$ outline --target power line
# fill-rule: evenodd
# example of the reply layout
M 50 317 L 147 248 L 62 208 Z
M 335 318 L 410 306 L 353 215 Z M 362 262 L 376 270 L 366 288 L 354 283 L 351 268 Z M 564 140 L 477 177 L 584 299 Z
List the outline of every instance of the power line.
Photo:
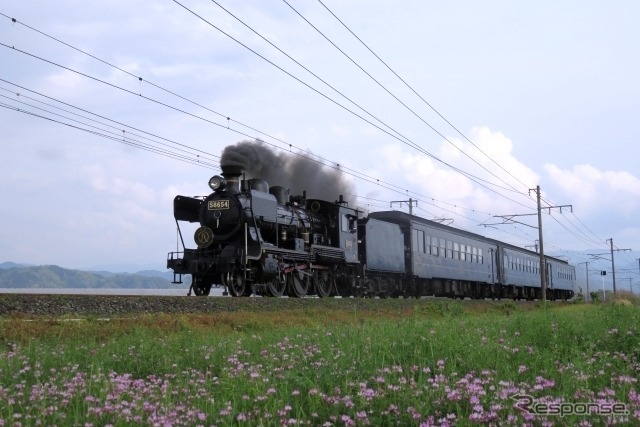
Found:
M 117 89 L 174 110 L 217 126 L 223 128 L 229 129 L 229 125 L 225 126 L 181 109 L 138 93 L 138 94 L 130 90 L 89 75 L 68 67 L 64 66 L 53 61 L 48 60 L 20 49 L 14 48 L 0 42 L 0 45 L 18 52 L 66 70 Z M 488 182 L 463 171 L 443 161 L 432 155 L 427 153 L 427 155 L 440 162 L 446 165 L 452 169 L 464 175 L 484 188 L 519 205 L 526 207 L 525 205 L 510 198 L 494 190 L 479 182 L 477 180 Z M 374 124 L 371 124 L 396 139 L 400 139 Z M 234 131 L 252 138 L 254 137 L 247 135 L 239 131 Z
M 465 156 L 500 181 L 504 183 L 514 191 L 519 192 L 511 184 L 499 177 L 476 160 L 466 153 L 430 124 L 389 90 L 381 83 L 354 60 L 305 17 L 286 0 L 281 0 L 288 6 L 326 40 L 341 53 L 352 63 L 398 102 L 432 130 Z
M 154 137 L 171 143 L 179 147 L 183 147 L 177 150 L 187 152 L 183 148 L 187 148 L 196 152 L 196 156 L 200 159 L 200 153 L 204 154 L 203 158 L 208 159 L 204 156 L 211 156 L 219 159 L 220 156 L 190 147 L 186 145 L 159 136 L 117 121 L 108 118 L 78 107 L 47 96 L 41 93 L 37 92 L 7 81 L 1 78 L 0 81 L 11 84 L 23 90 L 25 90 L 75 109 L 111 122 L 119 125 Z M 17 93 L 18 97 L 29 99 L 33 101 L 83 118 L 118 130 L 124 133 L 125 130 L 114 126 L 103 123 L 99 121 L 62 108 L 36 99 L 20 93 Z M 144 136 L 129 132 L 129 133 L 152 142 L 153 140 Z M 14 101 L 19 102 L 37 109 L 43 109 L 31 105 L 19 100 Z M 11 93 L 15 93 L 8 89 L 0 87 L 0 89 Z M 165 146 L 170 146 L 162 142 L 154 141 L 158 144 Z M 4 95 L 0 96 L 10 99 L 12 99 Z M 59 115 L 48 111 L 51 114 Z
M 13 85 L 23 91 L 27 91 L 55 102 L 62 104 L 66 106 L 117 124 L 123 127 L 129 128 L 155 137 L 203 154 L 219 158 L 219 156 L 200 150 L 190 146 L 173 141 L 140 129 L 92 112 L 65 102 L 3 79 L 0 79 L 0 81 Z M 367 182 L 372 183 L 391 191 L 400 194 L 414 194 L 419 197 L 428 197 L 412 191 L 402 189 L 384 181 L 374 180 L 370 177 L 336 163 L 332 162 L 327 165 L 336 170 L 341 170 L 342 172 Z M 327 166 L 324 162 L 315 158 L 316 156 L 311 153 L 302 151 L 294 154 L 298 156 L 317 163 Z M 255 139 L 282 151 L 283 148 L 262 140 Z M 232 128 L 224 128 L 229 131 L 236 132 L 253 139 L 250 135 L 242 133 Z M 24 97 L 39 102 L 43 102 L 19 93 L 19 97 Z M 70 112 L 52 104 L 43 103 L 55 108 Z M 5 88 L 0 89 L 13 93 L 15 92 Z M 437 201 L 443 204 L 448 204 L 447 202 Z M 436 201 L 434 198 L 430 198 L 431 201 Z M 473 213 L 478 211 L 470 209 Z M 77 113 L 69 112 L 77 116 Z M 289 147 L 294 146 L 289 143 Z M 430 203 L 428 199 L 425 202 Z M 434 204 L 435 207 L 439 207 Z
M 135 94 L 135 93 L 131 91 L 127 91 L 127 90 L 105 82 L 98 79 L 97 80 L 103 83 L 109 84 L 111 86 L 116 87 L 129 93 L 134 94 Z M 253 138 L 254 137 L 246 134 L 244 134 L 233 129 L 231 129 L 227 126 L 226 128 L 235 132 L 242 134 L 249 137 Z M 187 113 L 179 109 L 175 109 L 177 110 L 184 113 L 200 118 L 201 117 L 188 113 Z M 187 99 L 170 91 L 168 92 L 171 93 L 183 99 Z M 88 76 L 82 73 L 78 73 L 86 77 L 93 78 L 95 81 L 96 79 L 95 78 Z M 162 105 L 170 107 L 168 108 L 174 108 L 168 105 L 169 104 L 160 103 Z M 147 97 L 143 97 L 143 98 L 156 102 L 156 101 L 152 99 Z M 55 65 L 59 65 L 49 61 L 42 59 L 45 61 L 53 64 Z M 76 72 L 75 70 L 72 70 L 66 67 L 62 67 L 64 68 L 71 71 Z M 224 128 L 225 128 L 225 127 L 221 125 L 214 122 L 212 123 L 215 124 Z M 222 117 L 226 117 L 225 116 L 220 114 L 221 113 L 215 113 Z M 34 57 L 36 56 L 26 53 L 27 52 L 22 52 Z M 92 56 L 94 58 L 99 60 L 98 58 L 93 56 L 94 55 L 89 55 Z M 109 65 L 111 65 L 104 61 L 101 61 Z M 121 69 L 117 67 L 120 71 L 125 71 Z M 140 81 L 142 81 L 142 78 L 139 78 Z M 154 86 L 158 87 L 160 86 L 155 85 Z M 136 94 L 137 96 L 141 96 L 140 95 Z M 9 46 L 5 45 L 3 45 L 7 47 Z M 379 184 L 379 179 L 378 181 L 378 186 Z M 226 118 L 229 120 L 229 117 Z M 37 59 L 41 59 L 43 58 L 39 58 Z M 208 111 L 212 111 L 214 110 L 210 110 Z M 406 190 L 407 192 L 408 194 L 408 190 Z M 441 203 L 445 203 L 447 202 L 443 202 Z M 476 211 L 472 210 L 470 211 L 474 211 L 475 212 Z M 455 213 L 458 215 L 460 214 Z M 291 146 L 291 144 L 288 145 Z M 127 73 L 130 74 L 132 73 Z M 195 104 L 198 105 L 200 104 Z M 238 123 L 240 122 L 235 122 Z M 242 125 L 245 126 L 247 125 Z M 269 144 L 272 145 L 274 144 Z M 373 181 L 368 181 L 371 182 Z
M 238 121 L 234 120 L 227 116 L 186 98 L 174 92 L 164 88 L 147 80 L 135 75 L 100 58 L 83 50 L 77 48 L 68 43 L 65 42 L 58 39 L 19 21 L 13 18 L 10 18 L 14 23 L 16 22 L 42 35 L 58 42 L 68 47 L 84 54 L 100 62 L 116 69 L 129 75 L 134 77 L 141 82 L 144 81 L 150 84 L 155 87 L 189 102 L 200 107 L 205 109 L 219 116 L 224 118 L 226 117 L 227 121 L 232 121 L 242 126 L 247 128 L 258 132 L 263 135 L 267 136 L 282 143 L 287 144 L 286 142 L 272 136 L 268 134 Z M 70 70 L 68 71 L 76 72 L 76 71 L 36 56 L 25 52 L 22 52 L 26 54 L 64 68 Z M 89 77 L 109 85 L 113 86 L 130 93 L 134 94 L 134 92 L 115 86 L 98 79 L 78 73 L 86 77 Z M 469 175 L 462 171 L 455 168 L 448 164 L 443 162 L 446 165 L 452 168 L 462 174 L 469 177 L 469 176 L 473 177 L 473 175 Z M 366 178 L 375 179 L 375 178 L 362 174 L 352 169 L 350 170 L 353 172 L 365 176 Z M 476 181 L 475 182 L 491 191 L 495 192 L 496 194 L 500 194 L 495 191 L 481 184 Z M 158 102 L 150 98 L 142 96 L 143 98 L 156 102 Z M 246 24 L 233 15 L 232 16 L 242 22 L 246 27 Z M 213 122 L 212 123 L 222 127 L 224 126 L 217 123 Z M 317 156 L 318 157 L 325 161 L 329 161 L 321 157 Z M 4 14 L 0 13 L 2 15 L 8 18 L 10 17 Z M 254 137 L 244 134 L 240 132 L 239 133 L 250 137 Z M 508 198 L 508 197 L 501 195 L 512 201 L 514 200 Z M 392 184 L 388 184 L 395 187 L 400 188 Z M 159 103 L 162 105 L 169 106 L 163 103 Z M 226 12 L 230 14 L 227 10 L 223 8 Z M 288 144 L 290 148 L 293 144 Z M 267 40 L 263 37 L 264 41 L 269 41 Z M 183 112 L 182 110 L 178 109 L 176 110 Z M 219 29 L 215 25 L 214 28 Z M 225 35 L 229 36 L 221 30 Z M 292 60 L 296 61 L 295 60 L 289 56 Z M 272 45 L 277 48 L 273 43 Z M 286 54 L 279 49 L 282 53 Z M 201 117 L 193 115 L 195 117 Z M 229 128 L 228 124 L 226 128 Z M 435 159 L 440 160 L 432 156 Z M 310 73 L 312 72 L 308 70 Z M 312 73 L 314 76 L 316 75 Z M 141 94 L 138 95 L 143 96 Z M 301 64 L 298 65 L 302 66 Z
M 447 119 L 434 107 L 426 100 L 410 85 L 399 75 L 378 55 L 359 37 L 330 9 L 320 0 L 317 1 L 351 34 L 372 54 L 392 73 L 408 88 L 432 110 L 440 117 L 451 127 L 467 141 L 496 165 L 528 189 L 530 187 L 508 171 L 500 164 L 487 154 L 481 149 Z
M 189 158 L 185 156 L 170 151 L 157 148 L 128 137 L 115 136 L 112 132 L 102 132 L 95 130 L 85 128 L 48 117 L 0 102 L 0 107 L 49 121 L 91 134 L 110 140 L 119 142 L 127 145 L 171 158 L 203 167 L 215 167 L 214 165 L 206 163 L 200 162 L 196 159 Z
M 150 145 L 134 139 L 130 136 L 123 133 L 122 137 L 118 132 L 108 131 L 91 125 L 87 125 L 99 130 L 92 130 L 51 118 L 2 103 L 0 106 L 35 117 L 43 119 L 66 126 L 98 136 L 158 154 L 200 166 L 217 169 L 216 165 L 202 160 L 198 154 L 196 158 L 185 156 L 181 154 L 150 146 Z M 79 114 L 69 111 L 51 104 L 43 103 L 52 107 L 86 119 L 112 128 L 120 131 L 121 129 L 83 116 Z M 89 111 L 55 99 L 45 95 L 39 94 L 55 101 L 95 116 L 96 114 Z M 463 216 L 455 211 L 446 209 L 433 204 L 433 206 L 449 212 L 467 219 L 473 222 L 478 222 L 471 218 Z M 323 164 L 323 163 L 317 160 L 299 153 L 293 153 L 312 161 Z M 129 125 L 120 123 L 103 116 L 98 116 L 106 120 L 131 128 Z M 390 202 L 355 195 L 356 198 L 368 199 L 384 203 Z M 458 225 L 456 228 L 470 232 L 472 231 Z M 434 217 L 438 216 L 424 209 L 420 208 L 423 211 L 428 213 Z M 16 101 L 34 108 L 38 108 L 26 103 L 22 101 Z M 179 145 L 191 149 L 195 149 L 180 143 Z M 141 132 L 153 135 L 151 133 L 137 129 Z M 1 94 L 0 96 L 7 99 L 12 99 Z M 28 98 L 38 102 L 42 102 L 30 97 Z M 153 136 L 166 140 L 166 139 L 156 135 Z M 1 90 L 9 91 L 6 87 Z M 47 112 L 59 116 L 57 113 Z M 21 87 L 24 91 L 29 89 Z M 334 169 L 340 169 L 337 165 Z M 515 235 L 511 233 L 505 232 L 508 234 Z M 20 97 L 26 97 L 19 94 Z M 85 125 L 88 124 L 80 122 Z M 168 144 L 161 144 L 166 146 Z M 384 207 L 380 205 L 377 207 Z M 281 149 L 280 147 L 275 147 Z
M 409 140 L 407 141 L 401 139 L 350 109 L 346 107 L 292 74 L 238 40 L 194 11 L 185 6 L 177 0 L 172 0 L 177 4 L 193 15 L 251 52 L 289 76 L 331 102 L 395 139 L 419 151 L 440 163 L 465 176 L 480 186 L 513 202 L 522 206 L 527 207 L 527 206 L 506 196 L 487 186 L 491 185 L 506 191 L 514 191 L 520 195 L 525 195 L 512 189 L 503 187 L 491 182 L 478 177 L 462 170 L 442 160 Z

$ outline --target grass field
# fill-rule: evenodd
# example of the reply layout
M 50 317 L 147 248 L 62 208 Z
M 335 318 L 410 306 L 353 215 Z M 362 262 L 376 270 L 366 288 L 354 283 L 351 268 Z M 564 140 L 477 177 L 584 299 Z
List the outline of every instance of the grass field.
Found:
M 627 301 L 607 304 L 519 305 L 509 302 L 486 304 L 448 301 L 416 302 L 410 309 L 343 310 L 334 301 L 329 309 L 319 299 L 317 307 L 287 311 L 217 313 L 205 315 L 149 315 L 105 320 L 91 317 L 74 319 L 15 316 L 3 319 L 0 341 L 0 426 L 208 425 L 341 425 L 439 425 L 640 425 L 640 307 Z

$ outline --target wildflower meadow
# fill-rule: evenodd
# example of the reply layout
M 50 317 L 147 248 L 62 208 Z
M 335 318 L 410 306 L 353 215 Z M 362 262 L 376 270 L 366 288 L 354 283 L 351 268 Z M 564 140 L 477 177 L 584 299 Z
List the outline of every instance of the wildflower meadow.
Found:
M 161 314 L 105 319 L 90 317 L 77 319 L 12 316 L 2 319 L 0 358 L 0 426 L 278 426 L 285 425 L 340 426 L 457 426 L 490 425 L 561 426 L 640 425 L 640 394 L 638 383 L 640 368 L 640 306 L 619 304 L 565 304 L 541 306 L 525 310 L 507 302 L 489 309 L 468 308 L 464 303 L 416 301 L 412 309 L 399 312 L 322 309 L 257 313 L 250 312 L 172 315 Z

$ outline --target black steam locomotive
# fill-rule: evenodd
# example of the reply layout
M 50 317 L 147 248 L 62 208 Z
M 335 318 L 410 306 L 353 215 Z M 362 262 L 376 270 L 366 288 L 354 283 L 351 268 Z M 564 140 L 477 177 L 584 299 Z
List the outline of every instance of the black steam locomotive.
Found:
M 341 196 L 334 202 L 307 198 L 306 194 L 291 196 L 288 189 L 280 186 L 271 187 L 262 179 L 244 179 L 241 166 L 222 166 L 222 176 L 213 176 L 208 183 L 213 192 L 205 198 L 177 196 L 174 201 L 174 215 L 180 232 L 180 220 L 200 224 L 194 235 L 196 247 L 185 251 L 168 253 L 167 267 L 173 269 L 176 282 L 186 273 L 192 276 L 192 291 L 199 296 L 209 295 L 212 285 L 222 284 L 232 296 L 247 296 L 254 294 L 277 297 L 332 296 L 376 296 L 380 297 L 419 296 L 532 299 L 541 298 L 540 275 L 546 274 L 548 299 L 570 299 L 575 285 L 575 268 L 562 259 L 547 257 L 541 267 L 538 253 L 397 211 L 374 212 L 363 218 L 362 212 L 348 206 Z

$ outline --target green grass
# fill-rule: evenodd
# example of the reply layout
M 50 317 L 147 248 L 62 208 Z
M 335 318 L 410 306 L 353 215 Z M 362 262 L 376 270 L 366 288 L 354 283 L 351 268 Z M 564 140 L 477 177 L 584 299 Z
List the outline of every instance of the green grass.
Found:
M 446 301 L 422 303 L 400 310 L 348 310 L 316 308 L 279 312 L 241 312 L 206 315 L 149 315 L 105 321 L 90 317 L 77 321 L 17 317 L 5 319 L 0 338 L 0 424 L 42 425 L 129 425 L 164 423 L 172 425 L 281 425 L 285 423 L 320 425 L 421 425 L 532 424 L 572 425 L 585 420 L 597 425 L 615 420 L 603 415 L 574 416 L 528 415 L 514 408 L 512 394 L 527 394 L 542 402 L 605 402 L 627 405 L 629 423 L 640 421 L 637 375 L 640 369 L 640 309 L 636 306 L 609 304 L 588 305 L 580 304 L 522 308 L 514 303 L 468 304 Z

